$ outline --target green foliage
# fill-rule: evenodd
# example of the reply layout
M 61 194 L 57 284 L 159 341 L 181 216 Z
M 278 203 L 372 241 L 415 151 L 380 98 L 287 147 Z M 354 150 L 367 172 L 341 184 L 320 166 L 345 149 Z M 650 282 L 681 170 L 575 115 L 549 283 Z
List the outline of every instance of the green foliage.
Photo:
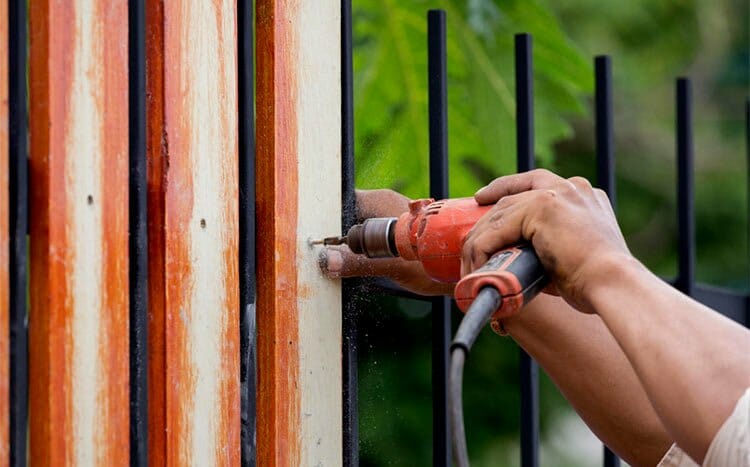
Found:
M 748 50 L 748 3 L 736 0 L 705 2 L 699 0 L 655 2 L 644 0 L 628 2 L 599 2 L 592 0 L 571 0 L 549 4 L 565 26 L 568 34 L 590 54 L 609 53 L 613 59 L 616 153 L 618 162 L 619 219 L 632 252 L 658 273 L 667 276 L 675 275 L 676 219 L 675 188 L 674 81 L 680 75 L 690 76 L 693 82 L 696 207 L 697 276 L 700 281 L 716 285 L 744 288 L 748 285 L 748 254 L 746 148 L 743 136 L 744 103 L 750 93 Z M 576 132 L 575 137 L 558 146 L 553 167 L 564 175 L 592 175 L 593 125 L 590 119 L 572 119 Z
M 432 443 L 432 406 L 431 351 L 432 327 L 429 303 L 389 297 L 378 297 L 359 304 L 364 313 L 359 316 L 359 385 L 360 466 L 392 465 L 397 466 L 431 465 Z M 514 465 L 513 447 L 517 444 L 517 434 L 520 426 L 518 349 L 510 338 L 500 338 L 487 328 L 476 342 L 465 372 L 464 396 L 469 444 L 476 465 Z M 542 427 L 548 426 L 564 402 L 550 381 L 543 377 L 540 386 Z M 461 313 L 456 309 L 453 313 L 452 320 L 455 328 L 460 320 Z M 506 457 L 507 463 L 495 457 L 499 450 Z
M 445 8 L 448 20 L 449 130 L 451 195 L 464 197 L 495 176 L 515 172 L 515 151 L 513 33 L 534 33 L 536 145 L 538 163 L 566 176 L 583 175 L 594 181 L 594 131 L 591 114 L 592 55 L 607 53 L 613 58 L 618 196 L 618 217 L 631 250 L 653 270 L 668 277 L 675 273 L 675 246 L 674 77 L 687 73 L 693 78 L 696 171 L 697 278 L 710 284 L 747 288 L 748 280 L 747 198 L 743 108 L 749 89 L 747 1 L 740 0 L 687 0 L 606 2 L 591 0 L 354 0 L 356 159 L 358 188 L 394 188 L 414 198 L 428 194 L 428 157 L 426 13 L 429 8 Z M 427 304 L 380 297 L 361 307 L 359 369 L 361 465 L 431 465 L 431 321 Z M 517 434 L 519 422 L 517 348 L 513 342 L 488 332 L 479 338 L 466 368 L 465 409 L 472 465 L 517 465 Z M 569 408 L 549 380 L 541 377 L 542 440 L 550 439 L 558 416 Z M 541 462 L 544 466 L 601 465 L 598 456 L 578 457 L 572 452 L 552 454 Z
M 538 155 L 544 161 L 551 162 L 553 142 L 572 135 L 572 127 L 567 117 L 583 113 L 585 108 L 583 99 L 591 90 L 591 65 L 564 35 L 558 21 L 538 0 L 521 0 L 494 2 L 490 0 L 454 1 L 438 1 L 356 0 L 354 6 L 355 76 L 357 183 L 360 188 L 391 187 L 413 197 L 423 197 L 428 191 L 428 154 L 426 12 L 430 7 L 446 9 L 448 21 L 449 129 L 451 192 L 457 196 L 470 195 L 482 184 L 501 174 L 515 171 L 515 127 L 513 33 L 527 31 L 534 34 L 534 48 L 536 91 L 536 138 Z

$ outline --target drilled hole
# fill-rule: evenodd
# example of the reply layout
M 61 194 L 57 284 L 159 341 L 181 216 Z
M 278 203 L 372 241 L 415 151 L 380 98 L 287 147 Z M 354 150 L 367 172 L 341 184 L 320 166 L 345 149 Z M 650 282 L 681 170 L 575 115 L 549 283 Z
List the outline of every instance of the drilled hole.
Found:
M 88 195 L 87 198 L 87 204 L 89 205 L 93 205 L 94 200 L 92 195 Z
M 201 218 L 200 223 L 201 228 L 205 229 L 206 227 L 206 220 Z

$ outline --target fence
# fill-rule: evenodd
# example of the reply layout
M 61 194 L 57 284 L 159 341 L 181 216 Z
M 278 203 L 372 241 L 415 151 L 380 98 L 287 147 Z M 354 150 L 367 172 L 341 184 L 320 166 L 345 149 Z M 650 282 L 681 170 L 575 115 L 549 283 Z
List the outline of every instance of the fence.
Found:
M 10 371 L 1 366 L 3 399 L 0 452 L 0 464 L 104 464 L 240 464 L 240 335 L 237 86 L 237 13 L 233 1 L 202 6 L 191 2 L 96 1 L 32 2 L 13 0 L 3 3 L 2 76 L 7 79 L 7 139 L 8 169 L 6 186 L 9 228 L 2 227 L 3 251 L 9 251 L 9 282 L 0 284 L 0 290 L 9 291 L 10 314 L 0 314 L 2 343 L 2 362 L 10 362 Z
M 695 231 L 693 178 L 692 105 L 689 78 L 679 78 L 676 84 L 677 169 L 678 226 L 678 274 L 673 283 L 678 289 L 740 323 L 750 327 L 750 296 L 732 291 L 695 283 Z M 430 197 L 438 199 L 448 197 L 447 91 L 445 12 L 433 9 L 427 14 L 428 30 L 429 129 L 430 157 Z M 433 465 L 440 466 L 452 465 L 446 393 L 448 353 L 451 338 L 450 301 L 444 298 L 422 298 L 381 282 L 380 290 L 384 293 L 431 301 L 432 309 Z M 597 56 L 594 61 L 595 82 L 596 160 L 597 185 L 607 193 L 612 203 L 616 207 L 615 167 L 611 60 L 609 56 Z M 520 173 L 535 168 L 534 137 L 532 37 L 528 34 L 518 34 L 515 39 L 517 169 Z M 529 355 L 520 348 L 520 441 L 521 465 L 526 467 L 539 466 L 539 420 L 538 367 Z M 345 465 L 358 465 L 358 445 L 356 371 L 357 335 L 356 311 L 347 298 L 344 310 L 344 382 Z M 342 165 L 344 206 L 352 206 L 354 200 L 353 131 L 351 45 L 351 13 L 349 0 L 342 0 L 343 47 L 342 54 L 344 101 L 349 103 L 342 107 L 344 160 Z M 603 450 L 603 465 L 619 466 L 619 459 L 605 446 Z M 356 293 L 356 288 L 350 284 L 344 291 L 346 297 Z M 352 218 L 344 218 L 344 227 L 352 224 Z
M 343 288 L 321 276 L 307 238 L 324 236 L 354 223 L 352 51 L 350 0 L 310 2 L 280 0 L 193 2 L 75 0 L 31 2 L 12 0 L 0 3 L 0 58 L 8 67 L 0 71 L 0 162 L 8 171 L 0 171 L 0 249 L 5 267 L 0 268 L 0 398 L 10 403 L 0 405 L 0 464 L 111 464 L 152 465 L 358 464 L 356 286 L 348 281 Z M 678 81 L 678 134 L 680 245 L 679 288 L 734 319 L 747 323 L 750 298 L 695 283 L 689 81 Z M 445 17 L 442 12 L 429 12 L 430 196 L 448 197 Z M 450 465 L 450 442 L 445 395 L 451 304 L 447 298 L 431 299 L 433 326 L 433 452 L 435 465 Z M 534 167 L 531 36 L 521 34 L 516 41 L 518 169 Z M 598 183 L 615 199 L 610 60 L 596 58 Z M 538 465 L 537 365 L 521 352 L 522 465 Z M 607 453 L 605 464 L 614 466 L 616 459 Z

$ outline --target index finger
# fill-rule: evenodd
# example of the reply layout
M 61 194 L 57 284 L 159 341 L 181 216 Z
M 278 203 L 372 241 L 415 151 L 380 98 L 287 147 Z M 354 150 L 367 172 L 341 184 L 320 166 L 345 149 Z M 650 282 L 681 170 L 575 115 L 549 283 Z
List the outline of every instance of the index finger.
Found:
M 475 193 L 474 197 L 477 203 L 481 205 L 491 204 L 495 203 L 504 196 L 516 194 L 532 190 L 552 187 L 563 178 L 545 169 L 537 169 L 532 171 L 500 177 L 495 180 Z

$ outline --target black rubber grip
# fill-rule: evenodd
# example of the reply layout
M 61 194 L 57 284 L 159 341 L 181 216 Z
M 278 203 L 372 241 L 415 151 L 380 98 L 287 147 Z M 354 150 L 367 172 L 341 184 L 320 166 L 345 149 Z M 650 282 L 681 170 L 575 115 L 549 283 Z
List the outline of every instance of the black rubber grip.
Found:
M 524 244 L 514 247 L 522 251 L 511 262 L 504 264 L 501 268 L 514 275 L 519 281 L 524 299 L 524 303 L 528 303 L 532 299 L 545 288 L 549 281 L 541 262 L 532 246 L 528 244 Z

